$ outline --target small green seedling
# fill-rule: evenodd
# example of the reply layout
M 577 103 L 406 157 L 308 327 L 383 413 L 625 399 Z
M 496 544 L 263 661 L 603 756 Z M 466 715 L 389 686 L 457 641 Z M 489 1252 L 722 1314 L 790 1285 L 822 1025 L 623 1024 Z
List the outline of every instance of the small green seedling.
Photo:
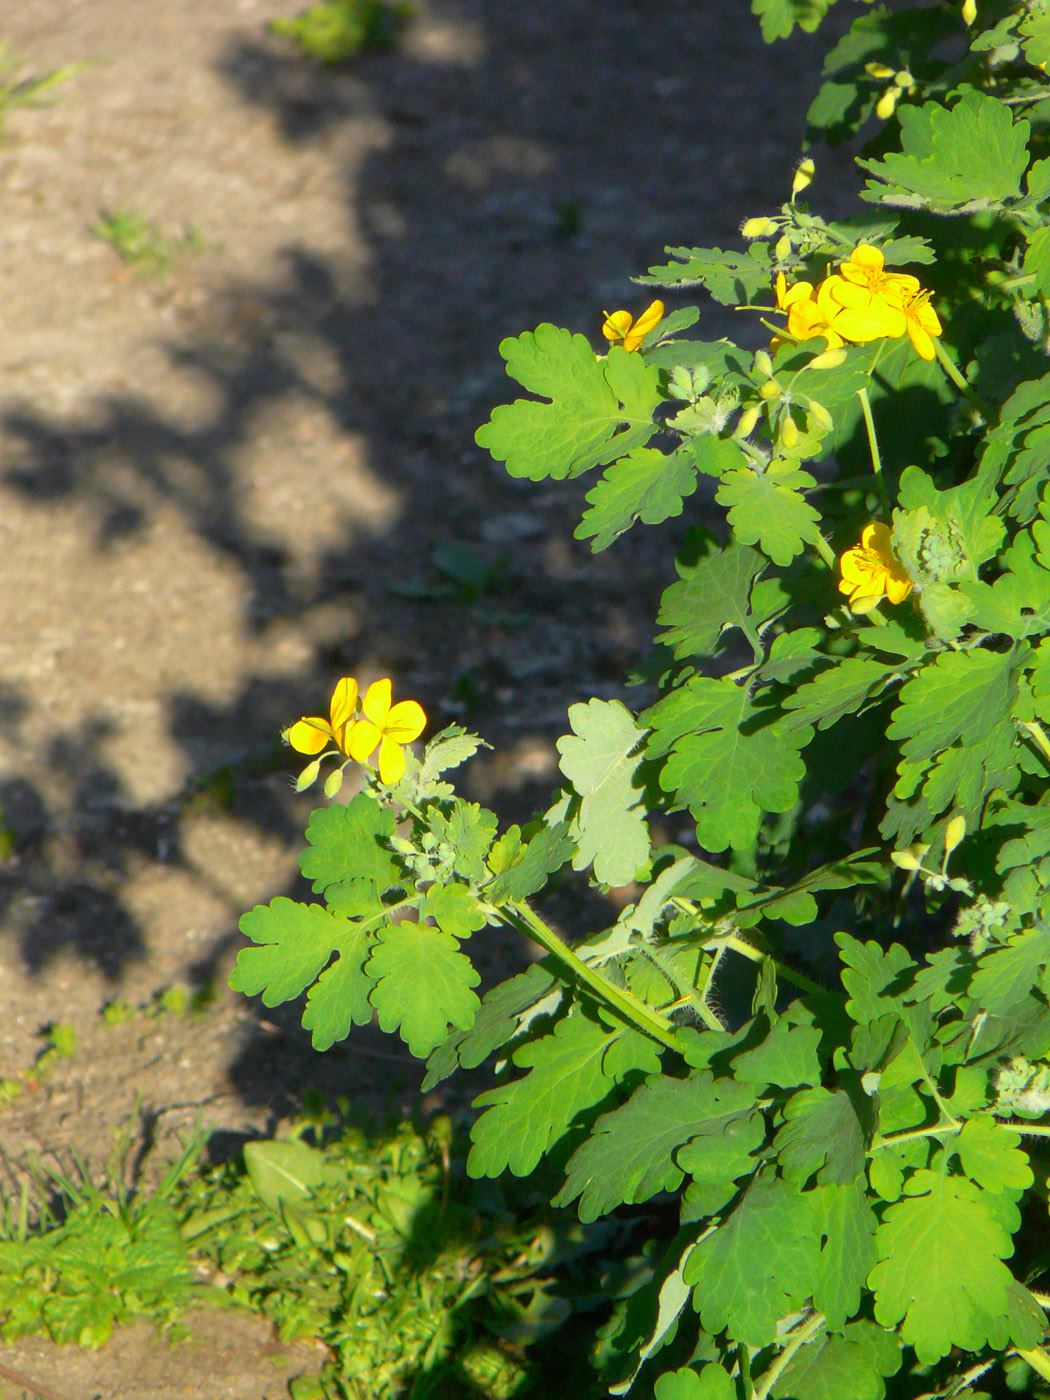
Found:
M 187 256 L 201 252 L 204 245 L 200 232 L 193 225 L 186 225 L 180 237 L 169 236 L 154 222 L 138 211 L 123 207 L 117 207 L 111 210 L 104 210 L 90 230 L 95 236 L 110 244 L 123 262 L 136 271 L 162 277 L 169 275 L 177 263 Z
M 384 0 L 323 0 L 293 18 L 277 18 L 270 23 L 270 31 L 273 35 L 293 41 L 305 54 L 323 64 L 335 65 L 347 62 L 364 52 L 389 49 L 413 13 L 411 5 L 403 3 L 388 3 Z

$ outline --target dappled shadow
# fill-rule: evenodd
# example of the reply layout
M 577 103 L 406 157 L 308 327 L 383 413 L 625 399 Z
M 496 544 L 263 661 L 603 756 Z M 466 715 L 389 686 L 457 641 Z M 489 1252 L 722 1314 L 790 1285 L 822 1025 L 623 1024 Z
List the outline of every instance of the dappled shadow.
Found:
M 32 755 L 51 779 L 9 778 L 0 799 L 16 830 L 17 860 L 0 871 L 0 899 L 32 973 L 70 949 L 111 980 L 152 954 L 151 930 L 124 896 L 128 873 L 152 862 L 215 884 L 230 913 L 182 963 L 200 983 L 218 974 L 235 939 L 236 908 L 222 880 L 184 847 L 185 814 L 204 799 L 258 835 L 293 847 L 301 838 L 305 801 L 291 794 L 279 729 L 324 701 L 340 673 L 387 674 L 426 705 L 433 730 L 456 719 L 507 747 L 558 732 L 566 705 L 582 696 L 622 694 L 622 674 L 648 640 L 655 601 L 669 571 L 666 543 L 634 531 L 598 558 L 571 537 L 584 489 L 579 483 L 513 483 L 473 443 L 474 430 L 510 391 L 495 349 L 500 338 L 549 319 L 594 336 L 601 308 L 643 300 L 627 277 L 662 259 L 664 244 L 731 242 L 741 218 L 781 202 L 803 126 L 787 95 L 811 87 L 820 51 L 806 42 L 767 51 L 747 16 L 686 0 L 663 4 L 618 0 L 597 12 L 587 0 L 538 7 L 479 0 L 433 8 L 400 48 L 339 73 L 317 68 L 257 35 L 234 38 L 218 62 L 231 87 L 301 149 L 318 149 L 354 120 L 380 123 L 384 140 L 345 174 L 348 237 L 366 245 L 365 284 L 297 229 L 276 280 L 226 279 L 209 290 L 207 313 L 169 339 L 170 362 L 206 384 L 209 408 L 193 421 L 133 391 L 110 392 L 73 416 L 20 401 L 2 413 L 9 449 L 1 480 L 41 512 L 76 505 L 80 530 L 103 557 L 155 531 L 188 531 L 237 583 L 233 632 L 263 651 L 287 645 L 294 660 L 269 673 L 200 633 L 201 667 L 228 676 L 222 697 L 179 676 L 163 687 L 164 728 L 186 775 L 159 800 L 137 798 L 112 755 L 112 710 L 70 725 L 57 714 L 49 752 Z M 354 448 L 344 474 L 302 444 L 270 440 L 270 411 L 287 403 L 321 416 L 329 441 Z M 280 1030 L 255 1037 L 241 1092 L 287 1102 L 301 1065 L 258 1071 L 261 1042 L 286 1055 L 292 1030 L 269 1012 Z M 450 541 L 501 563 L 476 589 L 464 589 L 434 551 Z M 35 702 L 27 689 L 0 699 L 0 729 L 21 725 Z M 163 630 L 175 576 L 150 581 L 154 626 Z M 732 329 L 729 312 L 705 310 L 705 339 Z M 254 508 L 271 479 L 281 496 L 269 515 Z M 362 1057 L 394 1077 L 364 1030 Z M 296 520 L 323 521 L 300 549 Z M 505 773 L 488 796 L 515 784 Z

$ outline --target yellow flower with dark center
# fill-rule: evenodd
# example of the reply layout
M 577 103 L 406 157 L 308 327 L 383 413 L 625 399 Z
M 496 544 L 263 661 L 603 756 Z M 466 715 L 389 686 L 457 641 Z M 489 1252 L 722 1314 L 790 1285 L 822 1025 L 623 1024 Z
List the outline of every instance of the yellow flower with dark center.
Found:
M 639 349 L 645 336 L 657 326 L 664 316 L 664 304 L 659 300 L 655 300 L 636 320 L 627 310 L 619 310 L 612 313 L 606 313 L 602 329 L 603 336 L 609 341 L 630 352 Z
M 358 700 L 358 685 L 355 679 L 345 676 L 337 684 L 332 696 L 329 718 L 317 717 L 302 718 L 284 731 L 284 738 L 298 752 L 308 755 L 316 755 L 331 745 L 347 755 L 347 729 L 356 709 Z
M 403 746 L 418 738 L 427 723 L 425 713 L 417 702 L 409 700 L 392 705 L 392 686 L 388 678 L 370 684 L 362 702 L 363 718 L 353 725 L 348 736 L 348 753 L 355 761 L 367 761 L 378 746 L 379 750 L 378 764 L 380 779 L 387 784 L 397 783 L 405 771 L 406 761 Z
M 904 600 L 912 590 L 912 582 L 892 551 L 892 531 L 884 523 L 874 523 L 864 527 L 860 545 L 843 553 L 840 559 L 841 579 L 838 586 L 839 591 L 849 595 L 849 606 L 854 613 L 863 614 L 871 611 L 884 596 L 892 603 L 896 604 Z

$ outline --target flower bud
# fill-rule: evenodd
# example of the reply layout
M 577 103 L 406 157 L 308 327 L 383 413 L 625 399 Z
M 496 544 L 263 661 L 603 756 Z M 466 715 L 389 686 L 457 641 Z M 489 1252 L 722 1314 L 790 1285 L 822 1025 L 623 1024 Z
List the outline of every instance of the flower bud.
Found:
M 901 89 L 895 85 L 886 89 L 876 105 L 875 111 L 879 119 L 887 120 L 893 115 L 901 93 Z
M 890 858 L 895 865 L 904 870 L 915 871 L 919 869 L 923 858 L 929 849 L 929 844 L 917 843 L 905 849 L 892 852 Z
M 961 814 L 952 818 L 946 826 L 944 835 L 945 857 L 945 864 L 952 853 L 966 836 L 966 818 Z
M 865 72 L 874 79 L 884 81 L 892 77 L 894 70 L 884 64 L 877 62 L 872 62 L 865 65 Z
M 745 220 L 741 226 L 740 231 L 745 238 L 754 239 L 770 236 L 776 232 L 778 226 L 773 220 L 767 217 L 756 217 Z
M 832 417 L 824 405 L 811 398 L 808 402 L 808 415 L 819 431 L 825 433 L 831 431 L 834 425 Z
M 760 412 L 759 405 L 751 405 L 742 412 L 737 424 L 735 435 L 742 438 L 748 437 L 755 428 Z
M 756 373 L 768 379 L 772 378 L 773 374 L 773 366 L 771 358 L 765 350 L 759 350 L 754 357 L 754 369 Z
M 791 451 L 797 446 L 799 439 L 799 430 L 793 418 L 789 415 L 785 419 L 782 425 L 780 435 L 781 444 L 787 451 Z
M 914 77 L 906 68 L 897 72 L 894 76 L 894 83 L 903 89 L 911 89 L 914 85 Z
M 836 368 L 846 361 L 847 353 L 845 347 L 839 346 L 827 350 L 817 355 L 808 362 L 807 369 L 815 369 L 819 370 Z
M 971 26 L 976 20 L 977 14 L 976 0 L 964 0 L 961 12 L 961 16 L 964 22 L 967 26 Z
M 780 398 L 783 392 L 782 387 L 775 378 L 770 378 L 763 383 L 758 390 L 760 397 L 767 401 L 769 401 Z
M 811 184 L 815 174 L 815 164 L 811 157 L 806 157 L 801 161 L 796 169 L 791 190 L 791 197 L 792 201 Z
M 790 238 L 786 233 L 777 242 L 774 249 L 777 260 L 783 262 L 790 255 L 792 246 Z

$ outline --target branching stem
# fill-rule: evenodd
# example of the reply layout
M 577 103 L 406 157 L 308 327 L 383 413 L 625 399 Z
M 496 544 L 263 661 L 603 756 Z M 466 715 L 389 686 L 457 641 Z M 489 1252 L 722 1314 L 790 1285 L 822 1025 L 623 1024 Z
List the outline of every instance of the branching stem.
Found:
M 648 1006 L 628 990 L 616 986 L 577 955 L 540 916 L 523 901 L 510 901 L 500 905 L 481 905 L 484 912 L 495 919 L 504 921 L 533 939 L 570 969 L 577 980 L 583 983 L 603 1001 L 615 1009 L 624 1019 L 668 1048 L 680 1052 L 673 1025 L 664 1015 Z

